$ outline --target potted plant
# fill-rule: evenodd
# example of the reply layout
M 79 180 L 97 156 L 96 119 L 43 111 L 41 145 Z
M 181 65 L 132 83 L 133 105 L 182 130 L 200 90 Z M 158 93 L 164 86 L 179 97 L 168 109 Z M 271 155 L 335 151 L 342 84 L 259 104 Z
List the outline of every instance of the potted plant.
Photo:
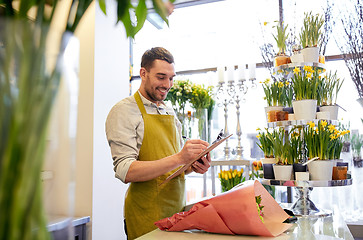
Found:
M 243 169 L 242 167 L 240 171 L 239 171 L 236 169 L 232 170 L 232 169 L 227 170 L 229 171 L 223 170 L 217 174 L 220 181 L 222 189 L 222 192 L 225 192 L 231 189 L 235 186 L 245 181 L 245 177 L 243 177 Z
M 294 111 L 294 115 L 296 120 L 310 120 L 316 118 L 316 114 L 317 104 L 320 94 L 322 82 L 319 71 L 310 66 L 305 66 L 301 69 L 296 66 L 293 71 L 293 76 L 291 80 L 294 93 L 295 99 L 292 103 Z
M 283 80 L 281 81 L 277 80 L 272 82 L 270 78 L 267 78 L 263 83 L 262 81 L 262 86 L 265 94 L 264 99 L 266 100 L 267 106 L 266 108 L 265 106 L 266 121 L 268 122 L 272 122 L 277 121 L 275 112 L 279 111 L 283 111 L 286 101 L 286 88 L 288 88 L 288 83 L 287 82 Z
M 285 139 L 285 129 L 281 127 L 277 129 L 274 129 L 274 133 L 268 136 L 273 145 L 273 149 L 276 163 L 273 166 L 274 175 L 276 180 L 291 180 L 292 172 L 293 168 L 292 167 L 293 162 L 289 153 L 291 148 L 290 143 L 289 141 Z
M 324 82 L 322 90 L 322 102 L 320 108 L 320 112 L 329 112 L 330 118 L 332 120 L 337 120 L 338 118 L 338 111 L 339 107 L 336 103 L 338 94 L 345 79 L 341 79 L 337 77 L 337 72 L 331 73 L 333 72 L 328 72 L 323 79 Z
M 333 124 L 328 125 L 327 121 L 322 120 L 318 121 L 318 125 L 316 127 L 314 122 L 309 122 L 307 126 L 304 129 L 304 138 L 306 145 L 307 155 L 310 160 L 314 158 L 319 159 L 309 163 L 308 166 L 309 171 L 311 180 L 332 180 L 332 175 L 333 167 L 335 163 L 334 160 L 339 159 L 343 145 L 343 136 L 350 132 L 347 130 L 339 130 Z
M 351 142 L 351 146 L 353 155 L 353 161 L 354 167 L 358 167 L 359 168 L 363 167 L 363 161 L 361 153 L 362 148 L 363 144 L 363 135 L 362 135 L 358 133 L 354 133 L 356 134 L 352 134 Z
M 271 140 L 273 138 L 267 136 L 271 135 L 275 135 L 275 131 L 270 132 L 269 129 L 265 128 L 265 131 L 262 131 L 259 127 L 257 130 L 259 135 L 255 136 L 258 138 L 259 142 L 256 143 L 261 150 L 262 150 L 264 154 L 264 158 L 262 159 L 261 160 L 262 166 L 263 168 L 264 178 L 269 179 L 274 179 L 273 165 L 275 161 L 273 150 L 273 144 Z
M 286 42 L 289 36 L 289 34 L 287 31 L 287 29 L 288 25 L 284 26 L 283 23 L 281 24 L 278 22 L 276 26 L 276 35 L 273 34 L 273 38 L 275 39 L 278 49 L 278 52 L 274 59 L 275 68 L 276 67 L 285 64 L 289 63 L 290 61 L 289 55 L 288 57 L 285 52 L 286 50 Z
M 303 157 L 304 146 L 303 142 L 302 133 L 303 129 L 302 126 L 297 126 L 292 128 L 289 132 L 289 142 L 288 157 L 293 164 L 293 168 L 294 176 L 296 172 L 306 172 L 307 170 L 307 166 L 302 163 L 304 156 Z
M 324 23 L 324 18 L 318 14 L 314 15 L 310 12 L 304 14 L 304 19 L 302 28 L 300 34 L 300 42 L 303 49 L 301 51 L 304 57 L 304 62 L 319 62 L 319 48 L 318 46 L 321 40 L 322 32 L 322 27 Z

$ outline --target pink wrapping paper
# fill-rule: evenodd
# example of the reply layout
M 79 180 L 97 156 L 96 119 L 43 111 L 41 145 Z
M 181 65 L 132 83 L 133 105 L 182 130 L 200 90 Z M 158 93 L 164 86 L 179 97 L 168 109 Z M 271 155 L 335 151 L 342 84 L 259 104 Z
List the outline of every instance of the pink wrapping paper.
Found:
M 218 196 L 196 203 L 189 211 L 177 213 L 170 217 L 155 222 L 155 224 L 160 230 L 175 231 L 180 231 L 192 229 L 198 229 L 213 233 L 247 235 L 255 235 L 273 237 L 282 233 L 288 229 L 292 225 L 283 223 L 289 216 L 279 205 L 266 190 L 258 180 L 246 182 L 240 186 L 233 189 Z M 255 197 L 260 195 L 262 198 L 261 205 L 265 207 L 263 209 L 264 217 L 264 224 L 260 218 L 257 209 Z

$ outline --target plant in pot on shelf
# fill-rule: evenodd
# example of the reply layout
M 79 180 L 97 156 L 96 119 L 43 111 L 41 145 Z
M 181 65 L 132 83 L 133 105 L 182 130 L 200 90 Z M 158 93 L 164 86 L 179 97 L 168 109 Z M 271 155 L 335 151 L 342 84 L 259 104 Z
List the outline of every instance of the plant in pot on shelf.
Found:
M 294 126 L 289 132 L 289 157 L 291 162 L 293 162 L 293 172 L 304 172 L 308 171 L 306 165 L 303 165 L 303 157 L 304 159 L 303 153 L 304 147 L 303 140 L 302 136 L 303 130 L 302 126 Z
M 288 25 L 284 26 L 283 23 L 281 25 L 278 21 L 275 27 L 276 29 L 276 35 L 273 34 L 273 38 L 275 39 L 278 49 L 278 52 L 274 59 L 274 63 L 275 67 L 281 66 L 281 65 L 290 63 L 290 57 L 285 54 L 286 50 L 286 42 L 289 36 L 289 34 L 287 31 Z
M 285 105 L 286 99 L 286 88 L 288 88 L 288 82 L 283 79 L 282 81 L 276 80 L 277 81 L 273 81 L 269 78 L 262 82 L 262 86 L 265 94 L 264 99 L 266 100 L 267 106 L 265 109 L 266 118 L 267 122 L 273 122 L 283 120 L 287 120 L 283 112 L 282 112 Z
M 270 132 L 269 129 L 265 128 L 264 132 L 259 128 L 257 129 L 258 133 L 256 137 L 258 138 L 259 142 L 256 143 L 261 150 L 262 150 L 264 154 L 264 158 L 262 159 L 261 160 L 263 169 L 264 177 L 264 178 L 269 179 L 274 179 L 273 166 L 274 163 L 276 162 L 274 156 L 273 149 L 273 145 L 271 139 L 272 138 L 267 136 L 272 135 L 275 133 L 274 131 Z
M 310 180 L 332 180 L 332 175 L 333 167 L 335 163 L 334 160 L 339 159 L 340 155 L 343 145 L 343 136 L 349 133 L 349 130 L 339 130 L 332 124 L 328 125 L 327 121 L 323 120 L 318 121 L 317 127 L 314 122 L 309 122 L 307 126 L 304 129 L 304 138 L 306 146 L 307 154 L 309 160 L 315 158 L 319 159 L 308 163 L 308 167 L 310 175 Z
M 281 127 L 277 129 L 274 129 L 274 133 L 269 135 L 268 136 L 273 145 L 273 149 L 276 163 L 273 166 L 274 175 L 276 180 L 291 180 L 292 172 L 293 168 L 292 167 L 293 161 L 289 152 L 291 147 L 289 141 L 285 139 L 285 132 L 284 128 Z
M 296 120 L 311 120 L 316 118 L 316 113 L 317 105 L 320 95 L 322 80 L 320 76 L 320 71 L 315 69 L 310 66 L 305 66 L 301 69 L 296 66 L 293 71 L 292 83 L 292 87 L 294 91 L 295 100 L 292 102 L 294 114 Z
M 310 12 L 304 14 L 304 20 L 302 28 L 300 34 L 300 41 L 302 48 L 301 52 L 304 58 L 304 62 L 319 62 L 319 47 L 321 40 L 322 33 L 322 29 L 324 22 L 324 17 L 318 14 L 314 15 Z
M 327 112 L 329 116 L 324 119 L 338 120 L 338 112 L 339 106 L 336 104 L 337 100 L 338 94 L 345 79 L 341 79 L 337 77 L 337 72 L 331 73 L 333 72 L 329 72 L 323 77 L 322 100 L 320 108 L 320 112 L 325 113 Z
M 363 135 L 358 133 L 354 133 L 356 134 L 352 134 L 351 143 L 352 152 L 353 156 L 353 161 L 354 167 L 361 168 L 363 167 L 363 161 L 361 153 L 362 148 L 363 144 Z

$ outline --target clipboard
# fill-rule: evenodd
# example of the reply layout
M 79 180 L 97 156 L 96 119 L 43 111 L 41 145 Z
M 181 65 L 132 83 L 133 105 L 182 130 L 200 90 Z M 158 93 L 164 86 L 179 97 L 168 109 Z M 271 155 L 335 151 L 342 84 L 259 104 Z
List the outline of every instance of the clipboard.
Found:
M 206 149 L 202 152 L 192 161 L 188 164 L 185 165 L 181 168 L 165 179 L 159 186 L 160 186 L 166 183 L 175 177 L 179 175 L 191 166 L 194 162 L 198 160 L 205 155 L 210 152 L 218 146 L 223 142 L 232 136 L 234 134 L 231 134 L 219 140 L 212 144 Z

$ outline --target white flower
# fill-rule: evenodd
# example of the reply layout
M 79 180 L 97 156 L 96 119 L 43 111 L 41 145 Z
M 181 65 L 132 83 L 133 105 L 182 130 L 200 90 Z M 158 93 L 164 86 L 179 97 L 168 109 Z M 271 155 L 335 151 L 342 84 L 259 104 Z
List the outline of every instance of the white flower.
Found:
M 182 96 L 182 93 L 181 92 L 177 92 L 176 95 L 177 96 Z

